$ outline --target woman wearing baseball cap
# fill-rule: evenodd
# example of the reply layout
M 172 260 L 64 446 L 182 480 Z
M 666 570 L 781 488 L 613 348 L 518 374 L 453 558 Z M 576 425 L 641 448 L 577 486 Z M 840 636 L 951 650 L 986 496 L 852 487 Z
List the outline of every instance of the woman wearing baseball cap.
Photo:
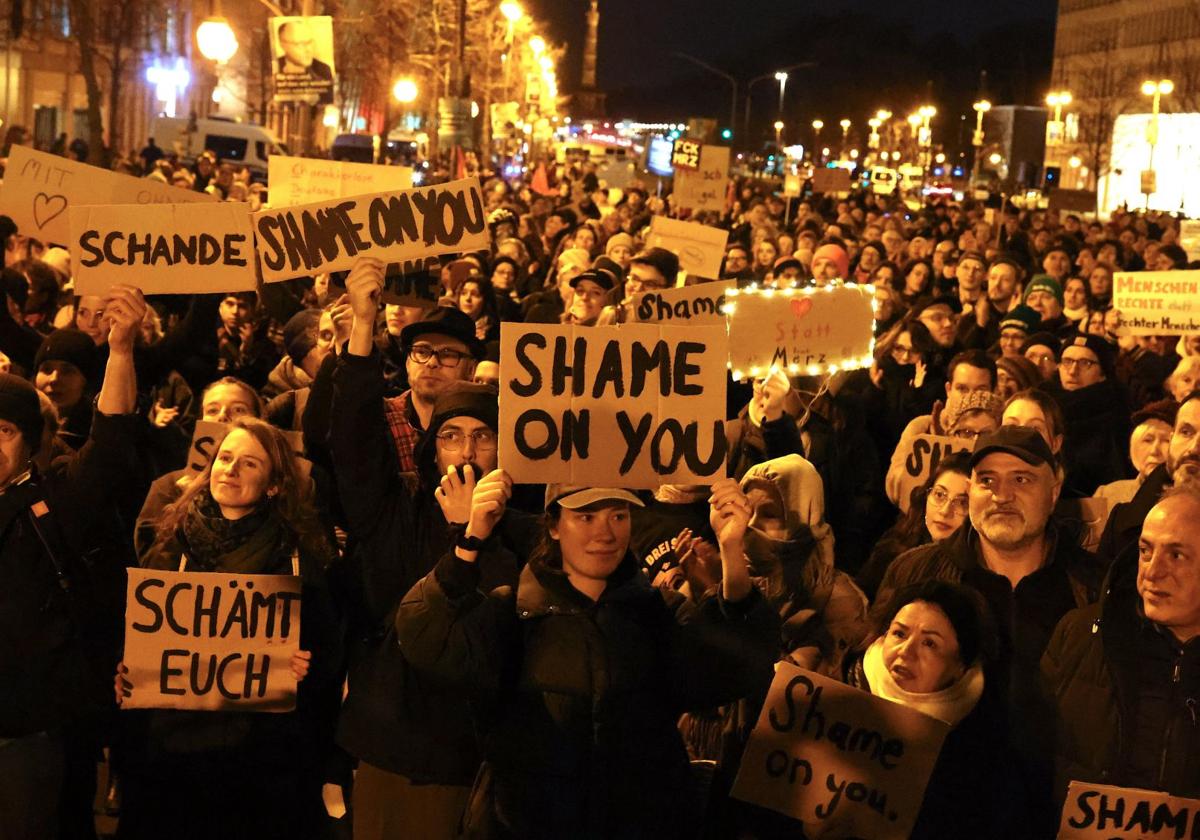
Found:
M 685 624 L 679 620 L 680 596 L 651 587 L 630 550 L 631 508 L 643 504 L 633 492 L 619 488 L 548 485 L 541 543 L 532 553 L 515 590 L 507 587 L 482 596 L 476 557 L 504 510 L 512 489 L 509 477 L 497 469 L 478 482 L 467 526 L 456 546 L 403 600 L 396 621 L 400 645 L 410 663 L 478 691 L 476 723 L 481 733 L 485 758 L 464 822 L 464 836 L 668 838 L 697 835 L 680 810 L 689 786 L 688 758 L 675 724 L 683 710 L 713 706 L 767 689 L 780 634 L 777 618 L 750 581 L 742 545 L 752 508 L 736 482 L 726 479 L 712 486 L 710 521 L 720 547 L 722 577 Z

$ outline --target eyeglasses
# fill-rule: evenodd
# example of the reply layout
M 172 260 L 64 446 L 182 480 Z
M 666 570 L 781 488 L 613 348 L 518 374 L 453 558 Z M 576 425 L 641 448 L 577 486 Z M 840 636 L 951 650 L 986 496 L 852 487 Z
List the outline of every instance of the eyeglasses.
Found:
M 895 345 L 892 350 L 892 354 L 894 358 L 899 359 L 903 358 L 907 359 L 920 355 L 910 346 Z
M 1060 362 L 1060 366 L 1068 369 L 1077 368 L 1081 371 L 1088 372 L 1098 365 L 1096 361 L 1084 358 L 1068 358 L 1064 357 Z
M 9 442 L 16 438 L 20 431 L 17 427 L 9 423 L 0 423 L 0 442 Z
M 436 356 L 439 366 L 454 367 L 458 366 L 469 354 L 449 348 L 442 348 L 438 349 L 426 344 L 419 344 L 411 347 L 409 351 L 410 358 L 419 364 L 426 364 Z
M 952 497 L 945 489 L 939 486 L 934 486 L 930 492 L 928 498 L 929 502 L 937 509 L 944 509 L 949 505 L 954 512 L 961 514 L 966 514 L 968 510 L 968 500 L 965 495 L 961 495 Z
M 958 429 L 951 432 L 949 436 L 959 439 L 974 441 L 983 435 L 988 433 L 988 431 L 982 431 L 967 429 Z
M 469 433 L 455 429 L 440 432 L 436 435 L 437 439 L 447 451 L 457 451 L 461 449 L 468 437 L 474 442 L 474 449 L 482 451 L 494 450 L 497 446 L 496 433 L 489 429 L 479 429 Z

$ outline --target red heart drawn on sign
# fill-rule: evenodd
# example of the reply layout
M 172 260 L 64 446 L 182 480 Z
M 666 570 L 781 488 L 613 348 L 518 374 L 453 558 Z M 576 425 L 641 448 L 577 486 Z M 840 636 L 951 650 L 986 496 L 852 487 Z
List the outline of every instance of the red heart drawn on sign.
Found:
M 790 303 L 795 318 L 799 319 L 804 317 L 812 309 L 813 303 L 811 298 L 807 297 L 796 299 L 792 299 Z
M 33 209 L 34 220 L 39 230 L 51 221 L 63 213 L 67 208 L 68 201 L 66 197 L 62 195 L 51 196 L 44 193 L 37 193 L 34 198 Z

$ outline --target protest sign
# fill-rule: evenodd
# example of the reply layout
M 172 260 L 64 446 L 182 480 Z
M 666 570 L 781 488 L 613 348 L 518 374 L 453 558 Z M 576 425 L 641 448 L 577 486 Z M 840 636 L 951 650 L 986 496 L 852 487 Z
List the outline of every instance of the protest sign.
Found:
M 58 156 L 36 151 L 24 146 L 12 146 L 0 195 L 4 213 L 15 221 L 21 233 L 45 242 L 65 245 L 70 239 L 68 208 L 86 205 L 149 205 L 217 202 L 216 197 L 203 193 L 177 188 L 153 179 L 131 177 Z
M 389 263 L 385 270 L 384 286 L 381 295 L 383 302 L 388 304 L 426 308 L 432 308 L 437 305 L 441 292 L 441 261 L 436 257 L 427 257 L 422 259 L 410 260 L 399 263 Z
M 1175 797 L 1162 792 L 1117 787 L 1073 781 L 1069 786 L 1058 835 L 1059 840 L 1172 840 L 1200 837 L 1200 800 Z
M 297 683 L 290 669 L 290 660 L 299 648 L 301 609 L 301 580 L 297 576 L 193 572 L 175 572 L 132 568 L 128 570 L 124 663 L 133 689 L 121 708 L 155 708 L 284 712 L 294 709 Z
M 335 87 L 334 42 L 331 16 L 289 16 L 268 18 L 273 62 L 274 96 L 275 102 L 301 102 L 320 105 L 333 104 Z
M 682 170 L 687 171 L 695 171 L 699 169 L 702 144 L 698 141 L 685 138 L 679 138 L 674 141 L 672 156 L 672 167 L 678 172 Z
M 1096 211 L 1097 205 L 1097 193 L 1094 191 L 1074 189 L 1054 189 L 1048 196 L 1048 209 L 1064 212 L 1080 212 L 1087 213 Z
M 1190 261 L 1200 260 L 1200 220 L 1189 219 L 1180 221 L 1179 245 L 1183 247 Z
M 361 253 L 389 263 L 488 248 L 485 210 L 477 178 L 470 178 L 428 187 L 355 196 L 304 205 L 263 210 L 252 217 L 265 282 L 280 281 L 307 274 L 349 269 Z
M 759 375 L 776 365 L 791 374 L 815 375 L 868 366 L 872 363 L 873 335 L 873 289 L 869 285 L 848 285 L 799 289 L 728 290 L 726 306 L 729 329 L 730 361 L 735 379 Z
M 190 204 L 159 206 L 115 205 L 70 207 L 70 250 L 77 295 L 103 295 L 113 283 L 122 282 L 138 286 L 146 294 L 171 294 L 252 291 L 256 289 L 255 256 L 250 218 L 246 205 L 235 201 L 212 204 Z
M 499 463 L 517 483 L 562 483 L 651 489 L 662 484 L 709 484 L 724 475 L 727 443 L 724 433 L 726 358 L 726 331 L 721 326 L 689 327 L 629 323 L 618 327 L 585 327 L 504 323 L 501 329 L 501 357 Z
M 268 164 L 270 207 L 277 208 L 298 205 L 378 192 L 403 190 L 412 188 L 412 171 L 411 167 L 378 165 L 332 160 L 323 160 L 275 155 L 271 155 Z
M 849 171 L 840 167 L 833 168 L 823 167 L 814 170 L 812 176 L 812 188 L 814 192 L 824 194 L 846 192 L 850 190 L 850 175 Z
M 1113 279 L 1114 307 L 1119 313 L 1117 335 L 1178 335 L 1200 332 L 1200 270 L 1184 271 L 1116 272 Z
M 632 306 L 633 317 L 637 322 L 652 323 L 672 323 L 683 326 L 724 325 L 725 284 L 720 282 L 709 282 L 679 288 L 650 291 L 635 295 Z
M 647 246 L 664 248 L 673 252 L 679 257 L 681 269 L 689 274 L 709 279 L 718 279 L 729 231 L 694 222 L 686 222 L 661 216 L 653 216 L 651 223 L 651 229 L 647 241 Z M 669 282 L 674 282 L 674 278 L 667 278 Z
M 196 474 L 203 472 L 233 426 L 229 423 L 197 420 L 187 460 L 186 468 L 189 473 Z M 311 466 L 304 458 L 304 446 L 302 433 L 294 430 L 280 429 L 281 433 L 287 438 L 298 461 Z
M 943 458 L 955 452 L 968 452 L 971 448 L 971 444 L 964 440 L 947 436 L 922 434 L 914 437 L 903 456 L 903 469 L 900 475 L 897 505 L 904 514 L 909 511 L 912 491 L 919 487 L 923 486 Z
M 949 727 L 940 721 L 903 706 L 783 662 L 778 667 L 766 702 L 751 734 L 731 794 L 735 798 L 783 813 L 803 822 L 805 837 L 860 837 L 875 840 L 906 840 L 913 828 L 929 778 Z
M 675 171 L 672 203 L 677 208 L 689 208 L 694 211 L 722 211 L 725 206 L 730 156 L 730 148 L 723 146 L 703 145 L 700 152 L 698 169 L 694 171 L 680 169 Z

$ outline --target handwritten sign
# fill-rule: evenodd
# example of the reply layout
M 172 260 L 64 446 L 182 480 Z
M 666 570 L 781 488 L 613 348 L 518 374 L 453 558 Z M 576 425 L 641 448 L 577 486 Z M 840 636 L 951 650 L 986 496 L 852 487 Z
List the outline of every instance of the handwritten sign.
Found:
M 672 166 L 678 172 L 680 170 L 695 171 L 700 168 L 700 161 L 702 145 L 699 141 L 684 138 L 675 139 L 672 152 Z
M 871 365 L 873 341 L 872 287 L 848 284 L 817 289 L 759 290 L 729 290 L 726 305 L 729 327 L 730 361 L 735 379 L 758 375 L 776 365 L 792 374 L 816 375 Z
M 850 188 L 850 174 L 848 170 L 839 167 L 835 168 L 822 167 L 814 170 L 812 176 L 812 190 L 817 193 L 833 193 L 848 192 Z
M 1162 792 L 1089 784 L 1073 781 L 1069 786 L 1058 835 L 1059 840 L 1172 840 L 1185 837 L 1192 838 L 1200 836 L 1200 800 L 1174 797 Z
M 900 475 L 898 506 L 902 512 L 907 513 L 911 505 L 911 495 L 913 490 L 924 485 L 942 459 L 952 453 L 969 451 L 970 446 L 960 439 L 939 435 L 921 434 L 912 438 L 911 446 L 904 455 L 903 469 Z
M 103 295 L 114 282 L 126 282 L 139 286 L 145 294 L 171 294 L 252 291 L 256 288 L 253 235 L 245 203 L 228 203 L 155 206 L 120 205 L 74 206 L 69 211 L 71 236 L 70 245 L 76 294 Z
M 441 261 L 433 256 L 396 263 L 391 263 L 386 267 L 384 285 L 381 295 L 384 303 L 398 305 L 427 308 L 436 307 L 441 293 Z
M 788 663 L 779 664 L 767 700 L 748 742 L 730 795 L 803 821 L 805 837 L 860 837 L 875 840 L 904 840 L 909 837 L 948 727 L 944 723 L 898 704 L 820 676 Z
M 65 244 L 70 241 L 68 210 L 72 207 L 87 205 L 150 205 L 217 202 L 216 198 L 208 194 L 177 188 L 153 179 L 132 177 L 20 146 L 13 146 L 9 157 L 0 198 L 5 213 L 15 221 L 21 233 L 47 242 Z
M 323 160 L 277 155 L 271 155 L 268 162 L 271 208 L 279 208 L 378 192 L 404 190 L 412 188 L 412 169 L 408 167 L 366 164 L 345 161 Z
M 666 483 L 710 483 L 724 475 L 727 444 L 723 429 L 727 348 L 724 328 L 629 324 L 618 327 L 547 326 L 506 323 L 501 326 L 501 357 L 499 463 L 519 483 L 563 483 L 650 489 Z
M 301 580 L 294 576 L 161 571 L 131 568 L 128 572 L 124 661 L 133 690 L 121 708 L 155 708 L 284 712 L 294 709 L 297 683 L 290 669 L 290 659 L 299 648 L 301 608 Z
M 676 207 L 689 208 L 695 211 L 719 211 L 724 210 L 730 158 L 730 149 L 724 146 L 702 145 L 700 153 L 699 168 L 694 171 L 683 169 L 675 172 L 672 202 Z
M 645 323 L 673 323 L 684 326 L 697 325 L 725 325 L 725 285 L 718 282 L 710 282 L 686 287 L 645 292 L 635 296 L 632 308 L 634 320 Z
M 444 254 L 488 248 L 485 208 L 477 179 L 465 179 L 435 186 L 334 199 L 330 201 L 261 211 L 252 217 L 264 280 L 271 283 L 307 274 L 350 269 L 358 255 L 365 254 L 390 263 Z
M 1117 331 L 1118 335 L 1178 335 L 1200 332 L 1200 271 L 1119 272 L 1114 275 L 1114 307 L 1120 315 Z
M 710 279 L 719 279 L 721 265 L 728 236 L 728 231 L 702 224 L 671 219 L 664 216 L 654 216 L 651 221 L 651 229 L 647 239 L 647 246 L 664 248 L 673 252 L 679 257 L 681 268 L 689 274 Z

